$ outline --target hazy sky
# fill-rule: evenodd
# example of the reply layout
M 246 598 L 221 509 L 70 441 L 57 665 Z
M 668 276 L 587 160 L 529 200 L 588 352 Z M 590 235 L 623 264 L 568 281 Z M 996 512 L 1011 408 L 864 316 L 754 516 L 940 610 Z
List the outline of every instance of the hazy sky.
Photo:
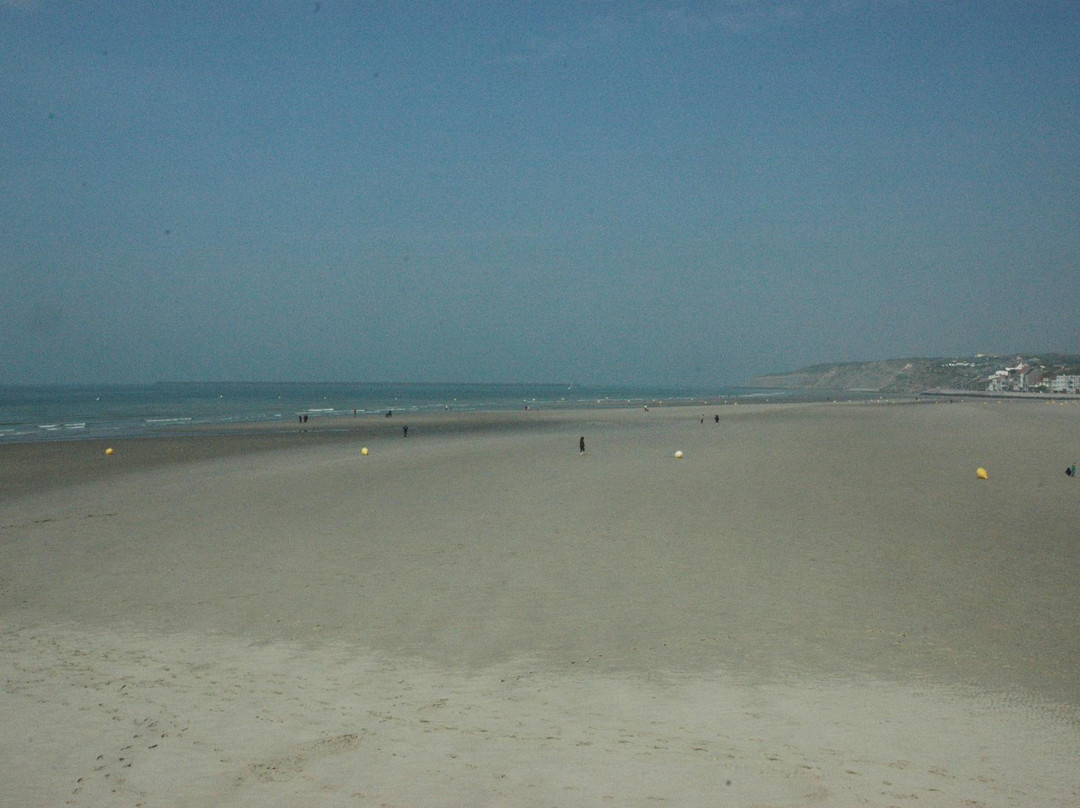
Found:
M 719 0 L 712 2 L 183 2 L 0 0 L 0 383 L 127 382 L 162 380 L 535 381 L 722 384 L 815 362 L 1011 351 L 1080 351 L 1080 3 L 1059 1 Z

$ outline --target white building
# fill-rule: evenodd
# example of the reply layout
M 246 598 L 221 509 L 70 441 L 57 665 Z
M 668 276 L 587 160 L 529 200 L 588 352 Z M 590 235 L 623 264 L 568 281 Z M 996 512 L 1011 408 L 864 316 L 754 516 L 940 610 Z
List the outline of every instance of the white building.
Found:
M 1080 376 L 1076 375 L 1059 375 L 1050 381 L 1050 386 L 1051 392 L 1060 393 L 1076 394 L 1080 393 Z

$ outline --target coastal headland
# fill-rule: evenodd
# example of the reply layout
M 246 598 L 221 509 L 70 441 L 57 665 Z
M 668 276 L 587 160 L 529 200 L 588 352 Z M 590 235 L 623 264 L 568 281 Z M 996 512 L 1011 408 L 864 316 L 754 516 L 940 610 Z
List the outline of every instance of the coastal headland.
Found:
M 907 400 L 545 412 L 433 413 L 406 419 L 321 419 L 308 428 L 279 424 L 179 437 L 0 445 L 0 806 L 613 805 L 867 805 L 1070 806 L 1080 801 L 1080 481 L 1063 473 L 1080 453 L 1080 406 L 1073 402 Z
M 977 354 L 973 356 L 941 358 L 904 358 L 868 361 L 818 364 L 793 371 L 757 375 L 747 382 L 749 388 L 769 388 L 796 391 L 837 391 L 840 395 L 857 391 L 896 396 L 921 394 L 1036 397 L 1043 395 L 1076 399 L 1080 356 L 1067 354 L 1045 353 L 1039 356 Z

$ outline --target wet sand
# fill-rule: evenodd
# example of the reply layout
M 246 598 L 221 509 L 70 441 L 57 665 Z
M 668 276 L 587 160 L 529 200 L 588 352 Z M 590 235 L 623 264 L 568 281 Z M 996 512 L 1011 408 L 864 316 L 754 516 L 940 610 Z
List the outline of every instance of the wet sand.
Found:
M 434 415 L 272 425 L 248 433 L 117 441 L 110 457 L 97 442 L 0 446 L 0 758 L 0 805 L 778 805 L 1074 805 L 1080 795 L 1080 482 L 1062 473 L 1080 452 L 1080 405 L 966 400 L 962 402 L 812 404 Z

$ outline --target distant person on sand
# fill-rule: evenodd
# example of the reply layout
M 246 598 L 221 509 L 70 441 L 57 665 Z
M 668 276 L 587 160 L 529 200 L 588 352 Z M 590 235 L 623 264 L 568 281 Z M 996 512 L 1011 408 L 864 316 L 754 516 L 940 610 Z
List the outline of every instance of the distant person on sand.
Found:
M 579 453 L 584 455 L 585 451 L 585 439 L 582 435 L 579 440 Z
M 403 437 L 407 437 L 408 429 L 409 429 L 408 425 L 403 425 Z
M 715 417 L 715 423 L 719 424 L 720 419 L 718 414 L 717 414 L 713 417 Z

